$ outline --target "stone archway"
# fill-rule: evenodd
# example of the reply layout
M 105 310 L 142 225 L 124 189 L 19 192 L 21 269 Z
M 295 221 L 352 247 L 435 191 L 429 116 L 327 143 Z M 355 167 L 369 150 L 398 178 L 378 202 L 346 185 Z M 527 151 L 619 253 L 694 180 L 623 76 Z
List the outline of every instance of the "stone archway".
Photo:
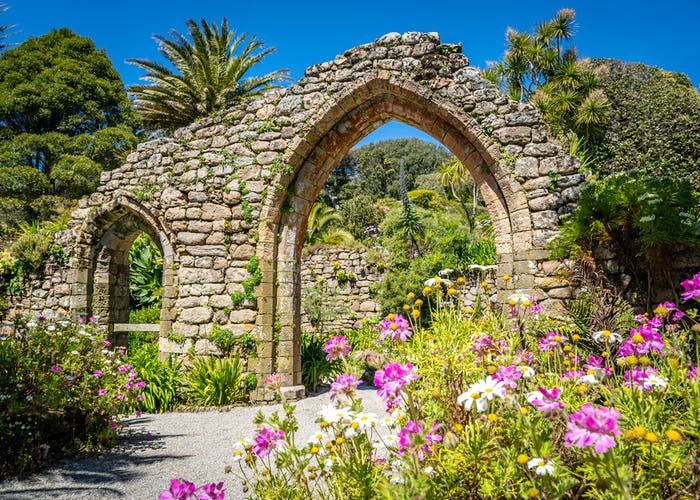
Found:
M 124 266 L 124 250 L 137 230 L 150 233 L 163 249 L 166 288 L 162 318 L 162 335 L 170 329 L 188 340 L 183 347 L 160 337 L 162 353 L 181 353 L 192 346 L 201 354 L 218 352 L 208 338 L 215 323 L 239 335 L 253 335 L 257 341 L 257 356 L 247 360 L 247 368 L 261 377 L 279 371 L 287 384 L 300 392 L 299 320 L 300 308 L 299 257 L 309 210 L 331 169 L 359 139 L 392 119 L 412 125 L 437 139 L 463 162 L 478 184 L 493 223 L 498 255 L 498 276 L 511 275 L 510 281 L 497 280 L 501 297 L 516 289 L 538 294 L 545 309 L 555 310 L 570 293 L 569 285 L 556 275 L 556 264 L 548 261 L 545 244 L 558 234 L 559 217 L 574 208 L 578 186 L 583 180 L 576 160 L 563 154 L 532 106 L 510 100 L 469 65 L 458 44 L 443 44 L 434 33 L 390 33 L 369 44 L 352 48 L 328 62 L 310 67 L 296 84 L 247 102 L 138 147 L 120 168 L 103 173 L 100 186 L 75 213 L 68 238 L 79 243 L 65 247 L 71 259 L 64 278 L 71 285 L 68 296 L 51 287 L 53 295 L 35 309 L 68 302 L 73 312 L 88 311 L 95 302 L 95 290 L 106 287 L 109 305 L 102 308 L 122 315 L 115 299 L 119 287 L 109 284 Z M 260 392 L 254 398 L 270 397 Z
M 561 155 L 558 146 L 550 141 L 536 111 L 530 106 L 510 101 L 469 66 L 457 45 L 440 45 L 432 35 L 419 35 L 415 41 L 405 35 L 389 34 L 369 46 L 352 49 L 330 63 L 309 69 L 304 78 L 282 98 L 275 111 L 296 106 L 305 119 L 304 125 L 284 156 L 289 172 L 276 179 L 286 190 L 263 207 L 261 219 L 268 222 L 269 231 L 261 231 L 258 255 L 270 266 L 266 273 L 269 279 L 261 310 L 277 327 L 271 368 L 284 373 L 287 384 L 294 386 L 301 383 L 299 347 L 301 298 L 300 271 L 301 251 L 309 212 L 329 174 L 351 147 L 363 137 L 390 120 L 398 120 L 422 130 L 441 142 L 466 166 L 479 188 L 493 224 L 497 250 L 499 276 L 514 276 L 508 281 L 499 280 L 499 295 L 503 298 L 517 288 L 532 293 L 541 280 L 536 279 L 538 268 L 546 259 L 545 242 L 556 228 L 559 214 L 554 209 L 560 200 L 550 196 L 546 203 L 534 206 L 527 200 L 549 195 L 543 189 L 549 173 L 574 174 L 577 168 L 576 160 Z M 382 59 L 404 41 L 403 54 L 431 54 L 407 72 L 404 59 L 389 61 Z M 374 70 L 361 70 L 373 55 L 380 62 L 373 65 Z M 317 108 L 307 111 L 307 102 L 314 102 Z M 525 186 L 528 181 L 541 192 Z M 326 91 L 326 97 L 319 92 L 319 86 Z
M 109 335 L 113 336 L 113 325 L 117 323 L 129 323 L 129 250 L 139 234 L 146 233 L 156 243 L 163 260 L 163 289 L 160 328 L 161 336 L 165 336 L 172 328 L 171 315 L 175 294 L 174 255 L 170 239 L 159 223 L 129 192 L 115 198 L 112 202 L 93 211 L 84 221 L 80 229 L 73 264 L 74 274 L 73 283 L 73 309 L 82 315 L 94 315 L 99 324 L 103 325 Z

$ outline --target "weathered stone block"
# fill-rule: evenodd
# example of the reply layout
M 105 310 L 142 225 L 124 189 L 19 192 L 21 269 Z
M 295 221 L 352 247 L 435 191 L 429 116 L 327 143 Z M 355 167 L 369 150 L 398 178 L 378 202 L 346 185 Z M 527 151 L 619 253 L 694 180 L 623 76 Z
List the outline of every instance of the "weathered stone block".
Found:
M 212 312 L 211 308 L 207 307 L 194 307 L 192 308 L 184 309 L 179 313 L 178 317 L 179 321 L 184 323 L 195 324 L 201 324 L 206 323 L 210 321 L 212 317 Z
M 178 241 L 185 244 L 190 245 L 196 245 L 204 243 L 206 240 L 207 234 L 203 233 L 181 232 L 177 236 Z
M 524 145 L 529 143 L 531 139 L 531 131 L 530 127 L 520 126 L 513 127 L 506 127 L 498 129 L 494 131 L 494 137 L 500 142 L 504 144 L 515 144 Z

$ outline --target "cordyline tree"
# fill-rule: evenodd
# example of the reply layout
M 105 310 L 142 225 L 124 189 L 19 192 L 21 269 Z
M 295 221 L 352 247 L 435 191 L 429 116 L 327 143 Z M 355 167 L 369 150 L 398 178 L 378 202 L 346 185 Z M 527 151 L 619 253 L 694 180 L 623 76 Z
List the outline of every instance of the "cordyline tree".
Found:
M 97 50 L 92 41 L 63 28 L 40 37 L 30 39 L 0 56 L 0 233 L 10 230 L 22 222 L 38 218 L 50 218 L 62 209 L 71 206 L 74 199 L 92 191 L 96 187 L 102 170 L 116 167 L 120 162 L 120 154 L 134 147 L 138 141 L 135 131 L 138 124 L 120 78 L 104 51 Z
M 140 78 L 150 84 L 131 86 L 129 90 L 135 101 L 135 107 L 142 115 L 146 126 L 154 130 L 172 131 L 219 110 L 229 107 L 242 99 L 260 95 L 270 89 L 278 87 L 278 83 L 289 79 L 285 69 L 276 70 L 261 76 L 245 76 L 248 72 L 275 49 L 264 47 L 264 43 L 246 34 L 236 34 L 224 17 L 220 28 L 215 24 L 201 20 L 199 25 L 191 19 L 187 21 L 189 38 L 173 29 L 170 33 L 171 40 L 159 35 L 154 36 L 160 52 L 174 69 L 146 59 L 128 59 L 128 63 L 145 70 L 147 74 Z
M 573 37 L 575 30 L 575 12 L 571 9 L 561 9 L 551 20 L 539 23 L 533 33 L 522 33 L 509 28 L 506 33 L 506 51 L 502 61 L 493 64 L 484 72 L 484 76 L 494 82 L 514 100 L 529 101 L 535 104 L 558 138 L 570 148 L 572 154 L 582 157 L 582 163 L 589 163 L 593 160 L 585 154 L 589 145 L 599 138 L 607 122 L 609 105 L 594 67 L 584 60 L 579 60 L 575 47 L 571 45 L 565 46 Z

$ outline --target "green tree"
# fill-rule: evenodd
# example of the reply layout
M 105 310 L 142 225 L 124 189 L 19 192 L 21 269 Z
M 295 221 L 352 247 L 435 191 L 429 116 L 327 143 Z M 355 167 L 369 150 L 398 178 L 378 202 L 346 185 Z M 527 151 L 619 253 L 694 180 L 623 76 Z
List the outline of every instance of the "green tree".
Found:
M 569 248 L 590 253 L 598 246 L 606 246 L 614 251 L 624 268 L 633 277 L 632 288 L 646 295 L 646 309 L 650 309 L 654 289 L 666 286 L 672 291 L 675 287 L 670 275 L 675 255 L 687 249 L 700 249 L 700 196 L 689 183 L 680 179 L 668 177 L 646 176 L 638 172 L 625 172 L 597 180 L 593 179 L 582 191 L 577 210 L 573 212 L 563 227 L 563 237 L 567 242 Z
M 399 165 L 403 160 L 408 191 L 415 189 L 417 177 L 436 171 L 440 164 L 451 158 L 450 153 L 442 146 L 415 138 L 404 138 L 377 142 L 353 149 L 340 161 L 339 165 L 329 178 L 324 188 L 325 198 L 335 204 L 364 194 L 375 200 L 386 197 L 399 198 Z
M 184 35 L 174 30 L 170 32 L 171 40 L 159 35 L 154 36 L 160 52 L 174 68 L 174 71 L 162 64 L 145 59 L 127 59 L 128 63 L 136 66 L 148 72 L 142 79 L 150 84 L 131 86 L 130 93 L 134 96 L 136 109 L 143 115 L 146 125 L 152 128 L 170 131 L 193 122 L 216 111 L 229 107 L 242 99 L 260 95 L 270 89 L 278 87 L 277 83 L 288 79 L 287 69 L 276 70 L 261 76 L 244 76 L 266 56 L 273 52 L 274 48 L 264 48 L 264 43 L 245 34 L 237 35 L 224 17 L 220 28 L 214 23 L 209 24 L 204 20 L 200 20 L 201 28 L 193 19 L 187 21 L 189 39 Z
M 598 171 L 606 175 L 618 172 L 640 171 L 655 176 L 667 175 L 689 181 L 700 191 L 700 94 L 685 74 L 668 72 L 648 65 L 608 59 L 591 61 L 601 76 L 602 87 L 610 103 L 610 121 L 597 144 L 597 153 L 601 158 Z
M 0 56 L 0 165 L 5 180 L 0 187 L 0 204 L 13 210 L 0 213 L 0 233 L 16 226 L 18 218 L 27 219 L 56 215 L 60 208 L 70 205 L 70 200 L 92 191 L 97 184 L 101 170 L 118 166 L 119 155 L 135 146 L 138 141 L 135 131 L 138 124 L 120 78 L 104 51 L 97 50 L 92 41 L 63 28 L 40 37 L 30 39 Z
M 357 240 L 361 240 L 365 239 L 378 228 L 384 218 L 384 213 L 378 206 L 374 204 L 372 197 L 362 194 L 345 201 L 340 205 L 339 211 L 343 221 L 343 225 Z M 374 231 L 371 228 L 368 234 L 367 229 L 373 227 Z

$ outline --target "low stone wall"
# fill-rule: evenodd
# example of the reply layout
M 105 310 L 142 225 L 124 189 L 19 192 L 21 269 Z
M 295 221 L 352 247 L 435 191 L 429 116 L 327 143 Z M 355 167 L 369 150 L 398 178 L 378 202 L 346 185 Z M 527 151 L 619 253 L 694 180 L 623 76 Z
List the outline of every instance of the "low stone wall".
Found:
M 306 254 L 302 260 L 302 331 L 310 332 L 314 330 L 305 306 L 308 302 L 310 294 L 323 295 L 329 309 L 334 311 L 324 328 L 328 331 L 337 331 L 361 327 L 362 320 L 381 316 L 381 305 L 371 294 L 371 285 L 381 282 L 385 274 L 379 271 L 366 260 L 367 250 L 363 248 L 317 247 Z
M 324 332 L 334 332 L 361 327 L 364 319 L 381 319 L 382 307 L 377 297 L 372 295 L 372 288 L 384 279 L 385 272 L 380 272 L 367 261 L 367 249 L 361 247 L 352 249 L 335 247 L 317 247 L 308 252 L 302 259 L 302 331 L 311 332 L 315 330 L 306 308 L 310 295 L 323 296 L 326 311 L 331 311 L 330 318 L 322 324 Z M 497 300 L 496 277 L 492 270 L 484 274 L 477 271 L 470 271 L 464 276 L 466 283 L 461 289 L 460 304 L 468 307 L 473 306 L 478 298 L 483 303 L 495 304 Z

